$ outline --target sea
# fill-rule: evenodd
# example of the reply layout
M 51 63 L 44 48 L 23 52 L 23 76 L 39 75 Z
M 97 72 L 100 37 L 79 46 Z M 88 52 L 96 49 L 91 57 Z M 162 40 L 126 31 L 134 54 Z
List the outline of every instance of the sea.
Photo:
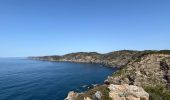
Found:
M 43 61 L 33 60 L 25 58 L 0 58 L 0 100 L 64 100 L 67 96 L 69 91 L 83 92 L 89 89 L 94 85 L 99 84 L 103 84 L 104 80 L 110 75 L 117 70 L 116 68 L 112 68 L 104 66 L 100 64 L 75 63 L 71 62 L 57 62 Z

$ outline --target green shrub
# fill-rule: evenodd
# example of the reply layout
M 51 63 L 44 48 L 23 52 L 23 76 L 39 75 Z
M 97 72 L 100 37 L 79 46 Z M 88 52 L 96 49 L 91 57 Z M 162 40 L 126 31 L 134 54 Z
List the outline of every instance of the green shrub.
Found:
M 155 86 L 153 87 L 154 86 L 149 86 L 145 87 L 145 91 L 149 93 L 150 97 L 149 99 L 152 100 L 170 100 L 170 90 L 168 90 L 164 87 L 160 85 Z
M 111 76 L 115 77 L 117 76 L 124 75 L 126 73 L 126 69 L 121 69 L 119 70 L 112 74 L 114 75 Z

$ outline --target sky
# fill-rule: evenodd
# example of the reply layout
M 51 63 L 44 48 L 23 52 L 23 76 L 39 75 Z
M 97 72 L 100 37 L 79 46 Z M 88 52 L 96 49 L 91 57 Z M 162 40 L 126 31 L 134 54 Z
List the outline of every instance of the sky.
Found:
M 0 0 L 0 57 L 24 57 L 31 56 L 54 55 L 61 55 L 73 52 L 94 52 L 105 53 L 118 50 L 153 50 L 170 49 L 170 0 Z

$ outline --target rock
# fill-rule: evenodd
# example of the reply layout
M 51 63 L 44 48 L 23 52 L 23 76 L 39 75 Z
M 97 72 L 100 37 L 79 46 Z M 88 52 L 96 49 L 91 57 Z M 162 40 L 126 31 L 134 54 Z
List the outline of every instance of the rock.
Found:
M 125 84 L 121 85 L 114 85 L 112 84 L 108 87 L 110 90 L 109 96 L 113 99 L 111 100 L 123 100 L 121 99 L 125 100 L 123 99 L 128 100 L 149 100 L 149 94 L 146 92 L 145 92 L 143 88 L 132 85 Z
M 137 98 L 131 95 L 130 95 L 126 97 L 126 100 L 140 100 L 140 98 Z
M 109 81 L 107 79 L 106 81 L 105 79 L 104 84 L 109 85 L 110 85 Z
M 111 91 L 110 93 L 109 91 L 109 97 L 113 99 L 111 100 L 121 100 L 121 97 L 115 92 Z
M 112 85 L 109 85 L 108 89 L 109 87 L 110 91 L 118 92 L 121 91 L 126 91 L 128 86 L 130 86 L 128 84 L 118 85 L 111 84 Z
M 75 100 L 78 95 L 78 93 L 73 92 L 75 91 L 70 91 L 72 92 L 69 92 L 67 98 L 64 100 Z
M 88 97 L 85 97 L 84 100 L 93 100 Z
M 131 84 L 128 88 L 129 92 L 128 90 L 129 94 L 131 94 L 136 97 L 139 98 L 145 98 L 144 100 L 149 100 L 149 99 L 145 99 L 147 98 L 149 98 L 149 94 L 146 92 L 145 92 L 143 88 L 132 85 Z
M 101 100 L 102 96 L 102 93 L 99 91 L 97 91 L 94 95 L 94 99 L 97 100 Z

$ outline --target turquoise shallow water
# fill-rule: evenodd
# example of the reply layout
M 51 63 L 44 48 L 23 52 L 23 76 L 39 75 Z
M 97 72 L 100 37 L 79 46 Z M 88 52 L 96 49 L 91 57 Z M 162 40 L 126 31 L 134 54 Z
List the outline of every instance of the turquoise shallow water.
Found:
M 101 84 L 107 77 L 107 76 L 112 74 L 116 69 L 112 68 L 105 67 L 101 65 L 97 64 L 84 64 L 80 63 L 62 62 L 58 62 L 38 61 L 25 59 L 21 59 L 7 58 L 5 59 L 0 59 L 0 100 L 62 100 L 66 97 L 68 92 L 74 90 L 72 91 L 77 91 L 81 92 L 86 90 L 86 85 L 95 84 Z

